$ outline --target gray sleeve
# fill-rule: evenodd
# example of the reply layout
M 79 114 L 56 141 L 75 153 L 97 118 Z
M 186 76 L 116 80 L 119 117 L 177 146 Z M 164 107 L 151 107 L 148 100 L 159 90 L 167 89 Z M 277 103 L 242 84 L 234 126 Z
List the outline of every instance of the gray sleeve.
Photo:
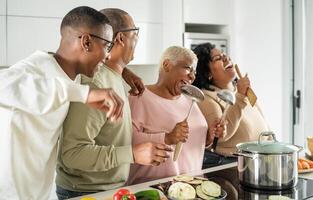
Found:
M 102 127 L 107 121 L 105 113 L 91 108 L 81 103 L 71 103 L 68 115 L 64 123 L 63 130 L 63 135 L 60 141 L 61 153 L 61 159 L 66 167 L 80 170 L 93 172 L 96 171 L 106 171 L 116 167 L 124 163 L 132 163 L 133 161 L 132 150 L 131 145 L 118 147 L 113 145 L 103 146 L 95 144 L 95 139 L 98 135 Z

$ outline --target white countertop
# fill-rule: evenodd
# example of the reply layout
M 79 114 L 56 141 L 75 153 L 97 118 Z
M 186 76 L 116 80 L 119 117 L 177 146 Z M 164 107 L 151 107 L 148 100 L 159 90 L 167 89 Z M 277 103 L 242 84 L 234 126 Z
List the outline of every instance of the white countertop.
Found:
M 171 177 L 160 179 L 153 181 L 147 182 L 140 184 L 130 186 L 126 187 L 122 187 L 128 189 L 134 193 L 138 191 L 146 190 L 147 189 L 151 189 L 149 186 L 173 180 L 174 175 L 173 177 Z M 189 172 L 188 174 L 192 176 L 201 175 L 207 173 L 221 170 L 234 167 L 237 166 L 237 162 L 233 163 L 232 163 L 224 165 L 218 166 L 197 171 Z M 117 189 L 112 189 L 114 190 L 110 190 L 93 194 L 89 195 L 86 195 L 87 198 L 87 196 L 92 197 L 98 200 L 107 200 L 112 199 L 113 194 L 115 193 Z M 77 198 L 73 198 L 70 200 L 79 200 L 83 197 L 75 197 Z
M 143 183 L 126 187 L 122 187 L 128 189 L 134 193 L 138 191 L 146 190 L 151 189 L 149 186 L 154 185 L 172 180 L 173 180 L 174 175 L 173 177 L 171 177 L 160 179 L 153 181 Z M 189 175 L 194 176 L 221 170 L 229 168 L 236 167 L 237 166 L 237 162 L 233 163 L 214 167 L 205 169 L 203 170 L 195 171 L 188 173 Z M 84 196 L 86 197 L 88 196 L 94 198 L 97 200 L 111 200 L 113 195 L 116 191 L 118 189 L 112 189 L 114 190 L 110 190 L 93 194 Z M 299 177 L 313 180 L 313 172 L 309 172 L 311 173 L 307 173 L 299 174 Z M 70 200 L 79 200 L 83 197 L 75 197 L 77 198 L 73 198 Z
M 308 172 L 310 173 L 305 173 L 299 174 L 299 178 L 304 178 L 313 180 L 313 172 Z

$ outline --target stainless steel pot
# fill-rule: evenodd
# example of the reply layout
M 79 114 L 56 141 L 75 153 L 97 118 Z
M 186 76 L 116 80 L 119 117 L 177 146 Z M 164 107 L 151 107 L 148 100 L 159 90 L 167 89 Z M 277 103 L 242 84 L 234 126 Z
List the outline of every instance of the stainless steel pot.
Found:
M 258 189 L 278 190 L 289 189 L 293 187 L 297 184 L 298 178 L 298 171 L 297 166 L 298 152 L 303 148 L 298 146 L 279 142 L 277 141 L 273 132 L 262 132 L 259 137 L 259 141 L 255 142 L 241 143 L 236 145 L 237 151 L 234 155 L 238 156 L 238 166 L 239 180 L 242 185 Z M 271 136 L 273 140 L 269 141 L 265 141 L 261 140 L 263 136 Z

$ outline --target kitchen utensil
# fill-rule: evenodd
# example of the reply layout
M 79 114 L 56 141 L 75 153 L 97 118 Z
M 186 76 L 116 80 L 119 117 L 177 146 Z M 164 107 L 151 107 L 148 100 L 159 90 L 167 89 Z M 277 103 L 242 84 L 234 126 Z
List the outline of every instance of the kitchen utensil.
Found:
M 185 85 L 181 87 L 181 91 L 183 95 L 184 95 L 192 100 L 192 102 L 189 109 L 188 113 L 186 117 L 186 121 L 187 120 L 191 112 L 193 106 L 195 102 L 199 102 L 204 100 L 204 95 L 202 91 L 198 88 L 192 85 Z M 180 152 L 182 148 L 183 143 L 182 142 L 178 142 L 176 146 L 174 152 L 173 161 L 175 161 L 178 159 Z
M 257 100 L 257 97 L 253 90 L 249 87 L 247 90 L 247 94 L 246 94 L 249 101 L 252 107 L 254 106 Z M 235 69 L 240 79 L 243 77 L 241 73 L 237 64 L 235 64 Z
M 268 131 L 261 133 L 257 142 L 253 142 L 241 143 L 236 145 L 237 151 L 234 155 L 238 156 L 238 166 L 239 180 L 242 185 L 245 186 L 258 189 L 271 190 L 278 190 L 289 189 L 295 186 L 298 180 L 298 169 L 297 164 L 298 156 L 298 152 L 302 150 L 302 147 L 297 146 L 276 141 L 275 133 Z M 273 140 L 265 141 L 261 140 L 263 136 L 271 136 Z
M 226 105 L 223 113 L 221 117 L 221 120 L 225 120 L 226 114 L 229 107 L 229 105 L 234 105 L 235 101 L 235 97 L 234 93 L 229 90 L 225 89 L 223 89 L 217 93 L 217 96 L 226 103 Z M 213 142 L 212 146 L 211 151 L 214 152 L 216 148 L 218 140 L 218 137 L 215 136 Z

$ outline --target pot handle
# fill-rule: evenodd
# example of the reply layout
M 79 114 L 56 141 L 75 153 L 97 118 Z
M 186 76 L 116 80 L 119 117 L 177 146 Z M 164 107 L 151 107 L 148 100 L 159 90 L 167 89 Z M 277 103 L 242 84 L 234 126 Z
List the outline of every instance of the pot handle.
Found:
M 274 142 L 278 142 L 275 135 L 272 131 L 263 131 L 265 132 L 261 132 L 258 139 L 258 144 L 261 144 L 261 140 L 262 142 L 261 138 L 264 136 L 272 136 L 272 138 Z
M 303 150 L 303 147 L 302 146 L 294 145 L 295 146 L 298 148 L 297 152 L 299 152 Z
M 239 152 L 235 152 L 233 153 L 232 154 L 232 155 L 237 157 L 240 156 L 247 157 L 253 159 L 253 160 L 257 158 L 258 157 L 254 154 L 246 153 Z

